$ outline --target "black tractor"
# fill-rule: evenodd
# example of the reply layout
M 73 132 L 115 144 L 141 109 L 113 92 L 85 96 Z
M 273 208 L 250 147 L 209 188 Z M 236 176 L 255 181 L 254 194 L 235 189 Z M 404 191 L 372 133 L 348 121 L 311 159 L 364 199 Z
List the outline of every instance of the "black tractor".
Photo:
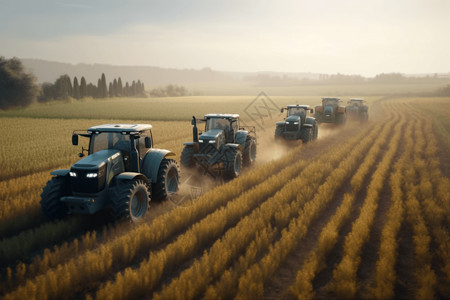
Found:
M 331 123 L 335 124 L 342 125 L 346 123 L 346 107 L 339 104 L 343 101 L 339 98 L 322 98 L 322 105 L 315 106 L 315 113 L 314 117 L 315 117 L 318 123 Z
M 318 125 L 314 117 L 310 115 L 314 110 L 308 106 L 310 105 L 300 105 L 289 105 L 285 108 L 280 109 L 282 114 L 286 109 L 287 115 L 285 120 L 276 123 L 275 135 L 275 139 L 294 140 L 301 139 L 305 143 L 317 139 L 318 135 Z
M 239 126 L 239 114 L 206 114 L 203 119 L 197 120 L 194 116 L 191 123 L 193 126 L 193 142 L 185 143 L 180 160 L 182 168 L 188 170 L 199 169 L 210 175 L 214 178 L 228 179 L 232 179 L 240 175 L 242 167 L 247 167 L 253 164 L 256 158 L 256 134 L 255 127 L 251 126 L 247 128 Z M 198 134 L 197 121 L 205 122 L 205 132 Z
M 349 119 L 358 121 L 363 122 L 369 121 L 368 120 L 368 107 L 365 100 L 357 98 L 351 98 L 347 103 L 346 110 L 349 117 Z
M 77 130 L 72 133 L 72 145 L 78 145 L 79 136 L 89 138 L 89 146 L 86 150 L 83 146 L 79 157 L 85 157 L 72 165 L 71 169 L 61 169 L 50 172 L 54 176 L 45 186 L 41 195 L 41 206 L 45 215 L 51 219 L 61 218 L 69 214 L 93 214 L 101 210 L 107 210 L 114 221 L 125 217 L 135 221 L 141 219 L 148 210 L 150 200 L 162 200 L 167 198 L 178 190 L 179 178 L 179 169 L 175 160 L 167 158 L 176 154 L 166 150 L 153 148 L 152 126 L 147 124 L 108 124 L 91 127 L 87 130 Z

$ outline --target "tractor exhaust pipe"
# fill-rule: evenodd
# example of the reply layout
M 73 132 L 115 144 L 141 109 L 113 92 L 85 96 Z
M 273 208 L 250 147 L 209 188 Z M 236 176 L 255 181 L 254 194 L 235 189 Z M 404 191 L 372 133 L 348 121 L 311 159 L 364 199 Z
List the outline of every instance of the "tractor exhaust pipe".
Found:
M 196 124 L 196 119 L 194 115 L 191 123 L 193 126 L 193 140 L 194 142 L 198 142 L 198 130 Z

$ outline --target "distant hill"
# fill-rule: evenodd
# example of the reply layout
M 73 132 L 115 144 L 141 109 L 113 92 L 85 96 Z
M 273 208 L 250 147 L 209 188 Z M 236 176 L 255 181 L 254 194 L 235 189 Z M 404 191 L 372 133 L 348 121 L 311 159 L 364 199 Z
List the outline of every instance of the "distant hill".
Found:
M 123 83 L 127 82 L 131 83 L 134 80 L 140 80 L 148 87 L 170 84 L 188 84 L 197 83 L 226 82 L 235 81 L 234 76 L 206 68 L 200 70 L 188 69 L 167 69 L 158 67 L 146 66 L 120 66 L 100 64 L 73 64 L 49 61 L 37 59 L 21 59 L 26 69 L 30 71 L 36 76 L 39 83 L 48 82 L 53 82 L 61 75 L 67 74 L 72 78 L 77 75 L 79 81 L 82 75 L 87 81 L 96 84 L 102 73 L 106 76 L 107 82 L 111 81 L 115 78 L 121 77 Z
M 240 82 L 244 81 L 249 82 L 255 82 L 259 80 L 259 76 L 279 76 L 280 78 L 288 76 L 294 79 L 318 79 L 318 74 L 308 73 L 292 73 L 270 72 L 228 72 L 216 71 L 209 68 L 204 68 L 199 70 L 191 69 L 172 69 L 149 66 L 123 66 L 100 64 L 73 64 L 49 61 L 37 59 L 21 59 L 26 69 L 30 71 L 36 76 L 39 83 L 49 82 L 53 82 L 60 76 L 66 74 L 72 78 L 76 75 L 79 81 L 82 75 L 87 81 L 96 84 L 102 73 L 105 73 L 107 82 L 111 81 L 115 78 L 121 77 L 123 83 L 129 82 L 130 83 L 134 80 L 141 80 L 147 88 L 170 84 L 186 85 L 193 84 L 199 84 L 218 83 L 223 84 Z

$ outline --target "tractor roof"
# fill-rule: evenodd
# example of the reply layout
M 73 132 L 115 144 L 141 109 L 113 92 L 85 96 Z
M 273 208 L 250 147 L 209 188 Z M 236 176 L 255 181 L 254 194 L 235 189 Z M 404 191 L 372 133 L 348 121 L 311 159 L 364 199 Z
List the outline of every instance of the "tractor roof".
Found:
M 366 101 L 360 98 L 353 98 L 348 101 L 358 102 L 362 102 Z
M 148 124 L 105 124 L 101 125 L 94 126 L 88 129 L 88 131 L 92 131 L 92 132 L 96 131 L 103 132 L 139 132 L 144 130 L 148 130 L 152 128 L 152 125 Z
M 295 105 L 288 105 L 287 108 L 308 108 L 311 106 L 307 105 L 301 105 L 297 104 Z
M 340 99 L 341 98 L 331 97 L 325 97 L 321 99 L 324 100 L 334 100 L 339 101 Z
M 207 114 L 203 117 L 206 119 L 207 118 L 231 118 L 235 119 L 239 118 L 239 114 Z

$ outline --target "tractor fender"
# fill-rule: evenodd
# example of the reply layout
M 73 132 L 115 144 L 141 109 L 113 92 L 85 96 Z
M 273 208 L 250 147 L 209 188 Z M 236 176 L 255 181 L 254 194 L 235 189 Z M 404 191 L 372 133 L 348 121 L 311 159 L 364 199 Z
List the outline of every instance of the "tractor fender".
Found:
M 63 177 L 68 175 L 70 171 L 69 169 L 56 169 L 58 170 L 53 170 L 50 174 L 55 176 L 59 176 Z
M 323 106 L 319 105 L 315 107 L 315 112 L 318 113 L 322 113 L 323 111 Z
M 338 106 L 337 111 L 337 113 L 345 113 L 346 112 L 346 108 L 342 106 Z
M 236 145 L 237 144 L 239 144 L 243 149 L 245 146 L 246 139 L 248 135 L 248 131 L 238 131 L 235 136 Z M 232 144 L 225 144 L 228 145 L 234 145 Z
M 157 181 L 158 173 L 160 165 L 163 159 L 168 156 L 174 156 L 176 155 L 172 152 L 168 150 L 162 149 L 150 149 L 152 150 L 148 151 L 144 158 L 141 170 L 142 173 L 148 178 L 149 182 L 154 183 L 158 182 Z
M 287 124 L 283 121 L 278 121 L 277 123 L 276 121 L 276 126 L 284 126 Z
M 308 127 L 314 127 L 315 119 L 316 118 L 311 117 L 307 117 L 305 123 L 304 125 L 303 123 L 303 126 Z
M 149 183 L 147 177 L 144 175 L 140 173 L 134 172 L 124 172 L 115 176 L 114 178 L 117 182 L 118 179 L 119 181 L 124 180 L 132 180 L 137 179 L 142 180 L 146 183 L 148 184 Z
M 199 142 L 185 142 L 184 145 L 186 146 L 190 146 L 194 147 L 199 144 L 197 143 Z

